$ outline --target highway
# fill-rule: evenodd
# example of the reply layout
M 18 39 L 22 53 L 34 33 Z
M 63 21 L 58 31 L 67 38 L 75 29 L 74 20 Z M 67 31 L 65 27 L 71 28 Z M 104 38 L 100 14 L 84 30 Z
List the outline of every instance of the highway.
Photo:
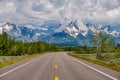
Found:
M 67 55 L 67 52 L 55 52 L 53 53 L 45 54 L 39 57 L 23 61 L 6 67 L 0 69 L 0 80 L 120 80 L 120 73 L 103 67 L 86 61 L 71 57 L 72 56 Z

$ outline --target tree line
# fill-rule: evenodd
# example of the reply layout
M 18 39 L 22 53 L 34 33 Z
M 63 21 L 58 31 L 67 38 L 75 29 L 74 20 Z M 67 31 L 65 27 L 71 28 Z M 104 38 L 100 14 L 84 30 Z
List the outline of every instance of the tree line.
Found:
M 46 43 L 44 42 L 39 42 L 41 41 L 35 42 L 27 42 L 27 43 L 20 41 L 18 41 L 14 39 L 8 38 L 8 37 L 7 33 L 2 33 L 4 34 L 0 34 L 0 56 L 12 56 L 25 55 L 29 55 L 39 53 L 48 52 L 55 51 L 59 51 L 59 47 L 55 45 Z

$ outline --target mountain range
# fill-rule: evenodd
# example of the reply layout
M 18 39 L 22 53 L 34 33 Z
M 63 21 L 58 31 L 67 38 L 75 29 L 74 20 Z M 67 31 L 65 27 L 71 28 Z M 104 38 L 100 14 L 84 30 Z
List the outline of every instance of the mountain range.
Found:
M 55 44 L 62 46 L 77 46 L 90 45 L 90 40 L 93 35 L 96 34 L 101 31 L 102 33 L 106 35 L 110 35 L 113 39 L 114 37 L 117 44 L 120 44 L 120 32 L 113 29 L 110 25 L 94 24 L 93 24 L 89 22 L 86 24 L 85 25 L 80 23 L 76 20 L 75 21 L 71 21 L 67 23 L 63 26 L 63 24 L 59 23 L 53 24 L 49 23 L 43 24 L 37 27 L 36 28 L 30 25 L 21 25 L 9 23 L 10 22 L 4 23 L 0 23 L 0 33 L 1 35 L 4 31 L 5 32 L 10 36 L 8 37 L 15 38 L 17 40 L 21 40 L 25 42 L 31 42 L 40 41 L 38 40 L 50 43 Z

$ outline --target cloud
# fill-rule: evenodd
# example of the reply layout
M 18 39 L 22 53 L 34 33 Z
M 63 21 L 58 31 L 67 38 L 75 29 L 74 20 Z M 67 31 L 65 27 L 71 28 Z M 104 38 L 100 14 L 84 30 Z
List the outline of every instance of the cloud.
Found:
M 115 19 L 120 17 L 120 6 L 119 8 L 111 10 L 106 13 L 106 16 L 110 19 Z
M 63 23 L 64 22 L 68 22 L 73 20 L 77 20 L 81 22 L 90 22 L 95 23 L 112 24 L 120 24 L 120 0 L 0 0 L 0 22 L 10 22 L 22 24 L 29 24 L 38 25 L 42 24 L 46 21 L 59 21 Z
M 15 6 L 14 5 L 13 3 L 7 3 L 6 6 L 11 7 Z

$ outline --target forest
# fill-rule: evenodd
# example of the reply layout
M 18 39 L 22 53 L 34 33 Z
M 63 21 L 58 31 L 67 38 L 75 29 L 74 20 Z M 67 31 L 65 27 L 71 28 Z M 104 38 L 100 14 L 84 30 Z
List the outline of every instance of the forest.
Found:
M 7 33 L 2 33 L 4 34 L 0 34 L 0 56 L 14 56 L 29 55 L 36 54 L 46 52 L 52 52 L 59 51 L 59 47 L 55 45 L 46 43 L 44 42 L 39 41 L 37 42 L 25 42 L 27 43 L 20 41 L 16 40 L 8 37 Z

